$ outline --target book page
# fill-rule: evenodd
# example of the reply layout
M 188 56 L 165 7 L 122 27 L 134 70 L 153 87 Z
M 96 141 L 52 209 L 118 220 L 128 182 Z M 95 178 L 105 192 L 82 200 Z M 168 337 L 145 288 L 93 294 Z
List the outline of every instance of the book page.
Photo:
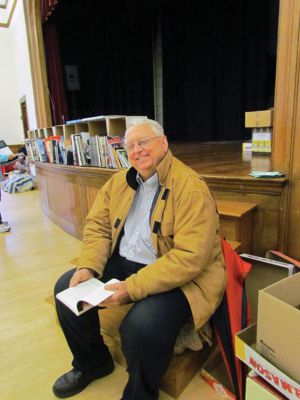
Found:
M 116 279 L 112 279 L 106 283 L 105 284 L 100 281 L 96 279 L 101 285 L 101 290 L 99 285 L 97 288 L 95 284 L 95 289 L 84 295 L 84 301 L 95 306 L 97 305 L 109 297 L 114 293 L 113 291 L 105 290 L 103 287 L 107 284 L 112 284 L 118 282 L 118 280 Z M 91 278 L 94 279 L 96 278 Z
M 62 302 L 68 307 L 77 315 L 79 315 L 83 312 L 100 303 L 113 294 L 115 292 L 106 290 L 103 288 L 105 284 L 94 277 L 88 280 L 83 282 L 74 287 L 71 287 L 57 294 L 56 298 Z M 117 282 L 119 281 L 116 279 L 112 279 L 106 283 L 109 284 Z M 89 304 L 82 304 L 87 303 Z

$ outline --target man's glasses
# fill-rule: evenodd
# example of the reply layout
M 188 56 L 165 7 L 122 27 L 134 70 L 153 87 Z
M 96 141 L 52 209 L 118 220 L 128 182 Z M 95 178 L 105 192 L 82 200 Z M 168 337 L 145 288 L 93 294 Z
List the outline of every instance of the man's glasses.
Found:
M 134 151 L 136 145 L 137 145 L 143 149 L 144 149 L 150 146 L 151 142 L 162 137 L 163 136 L 155 136 L 157 137 L 149 138 L 144 138 L 132 143 L 125 143 L 125 148 L 128 154 Z

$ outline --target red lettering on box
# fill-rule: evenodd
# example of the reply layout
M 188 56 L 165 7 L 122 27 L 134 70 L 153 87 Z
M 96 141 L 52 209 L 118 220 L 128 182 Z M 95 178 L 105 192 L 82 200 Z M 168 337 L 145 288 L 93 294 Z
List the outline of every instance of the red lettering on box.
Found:
M 252 367 L 256 369 L 257 363 L 251 356 L 249 362 Z
M 293 386 L 284 380 L 275 375 L 270 371 L 265 368 L 254 359 L 250 356 L 249 362 L 250 366 L 269 381 L 273 381 L 276 386 L 281 386 L 283 390 L 291 394 L 295 393 L 296 397 L 300 399 L 300 389 L 297 388 Z
M 281 384 L 282 388 L 290 393 L 292 393 L 292 388 L 290 384 L 285 381 L 284 382 L 281 378 Z
M 276 385 L 279 385 L 279 380 L 278 376 L 277 376 L 273 374 L 271 374 L 274 382 Z
M 261 365 L 257 363 L 257 369 L 260 374 L 264 375 L 265 371 L 265 370 Z
M 269 379 L 267 380 L 272 381 L 272 375 L 269 371 L 265 369 L 264 371 L 266 379 Z
M 295 389 L 295 393 L 298 399 L 299 398 L 300 400 L 300 389 L 296 388 Z

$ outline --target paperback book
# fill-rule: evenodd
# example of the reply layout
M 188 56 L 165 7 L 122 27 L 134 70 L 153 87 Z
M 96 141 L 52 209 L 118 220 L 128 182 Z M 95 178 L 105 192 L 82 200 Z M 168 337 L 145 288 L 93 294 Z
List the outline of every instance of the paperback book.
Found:
M 81 283 L 74 287 L 70 287 L 61 292 L 56 295 L 56 298 L 63 303 L 72 311 L 78 316 L 82 314 L 92 308 L 96 306 L 103 301 L 111 296 L 115 292 L 104 289 L 105 284 L 112 284 L 120 281 L 116 279 L 112 279 L 106 283 L 104 283 L 94 277 L 88 280 Z

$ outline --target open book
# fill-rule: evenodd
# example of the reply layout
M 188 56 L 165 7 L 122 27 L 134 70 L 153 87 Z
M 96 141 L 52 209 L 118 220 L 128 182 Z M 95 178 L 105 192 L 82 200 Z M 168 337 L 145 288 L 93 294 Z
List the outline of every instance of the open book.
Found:
M 103 285 L 119 282 L 117 279 L 112 279 L 108 282 L 104 283 L 95 278 L 92 278 L 88 280 L 80 283 L 74 287 L 70 287 L 61 292 L 56 295 L 56 298 L 63 303 L 78 316 L 100 303 L 109 297 L 114 293 L 113 291 L 105 290 Z

